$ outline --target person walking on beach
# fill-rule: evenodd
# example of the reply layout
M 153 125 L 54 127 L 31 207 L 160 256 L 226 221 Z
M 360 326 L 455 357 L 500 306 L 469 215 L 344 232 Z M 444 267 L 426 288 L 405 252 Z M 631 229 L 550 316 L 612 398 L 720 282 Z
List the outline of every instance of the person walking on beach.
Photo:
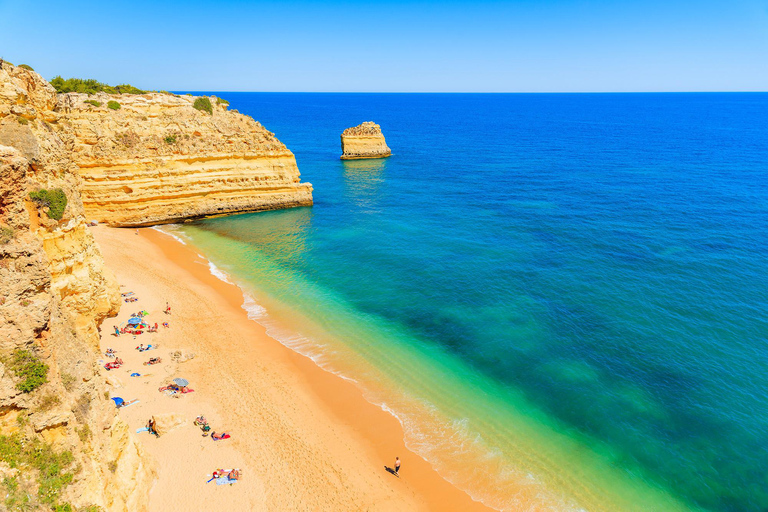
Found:
M 401 464 L 399 457 L 396 457 L 396 460 L 394 466 L 395 471 L 395 475 L 399 477 L 399 471 Z

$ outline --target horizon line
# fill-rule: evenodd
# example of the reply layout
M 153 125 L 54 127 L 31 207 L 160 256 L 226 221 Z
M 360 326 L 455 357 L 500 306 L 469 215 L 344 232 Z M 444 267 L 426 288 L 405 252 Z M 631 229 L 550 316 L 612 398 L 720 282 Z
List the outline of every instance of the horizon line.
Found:
M 279 94 L 742 94 L 755 94 L 768 93 L 768 90 L 733 90 L 667 91 L 662 90 L 656 91 L 258 91 L 236 90 L 208 90 L 178 89 L 168 91 L 174 93 L 210 92 L 223 93 L 256 93 Z

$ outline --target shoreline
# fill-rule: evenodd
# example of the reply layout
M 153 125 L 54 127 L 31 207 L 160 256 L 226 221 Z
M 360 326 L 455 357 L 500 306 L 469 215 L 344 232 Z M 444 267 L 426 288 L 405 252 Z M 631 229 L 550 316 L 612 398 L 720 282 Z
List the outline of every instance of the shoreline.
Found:
M 126 230 L 101 227 L 93 229 L 108 267 L 115 272 L 120 283 L 136 289 L 141 302 L 124 306 L 118 318 L 122 320 L 128 309 L 148 309 L 150 324 L 158 321 L 166 299 L 172 304 L 171 329 L 141 336 L 143 344 L 164 336 L 159 351 L 149 355 L 164 357 L 162 368 L 168 379 L 183 373 L 197 392 L 169 402 L 175 408 L 182 404 L 190 424 L 157 440 L 139 433 L 140 439 L 156 459 L 189 459 L 209 466 L 208 473 L 217 467 L 237 465 L 220 459 L 224 455 L 244 468 L 244 478 L 231 490 L 202 487 L 187 465 L 189 484 L 174 483 L 175 464 L 159 460 L 158 477 L 151 494 L 149 510 L 158 510 L 190 499 L 205 500 L 206 509 L 222 510 L 248 503 L 253 510 L 297 507 L 390 510 L 492 510 L 442 478 L 429 463 L 405 447 L 403 427 L 394 416 L 364 398 L 362 391 L 353 383 L 326 370 L 267 335 L 264 327 L 249 318 L 243 306 L 244 296 L 242 289 L 213 275 L 208 260 L 201 258 L 195 248 L 175 239 L 169 234 L 157 229 Z M 140 417 L 169 411 L 169 403 L 149 382 L 131 381 L 123 392 L 141 394 L 141 403 L 119 412 L 133 430 L 142 427 Z M 190 421 L 200 412 L 230 430 L 234 439 L 215 443 L 202 437 Z M 180 366 L 165 361 L 169 349 L 189 349 L 198 356 Z M 107 320 L 102 333 L 102 348 L 118 345 Z M 396 454 L 403 460 L 401 479 L 389 474 L 383 467 L 392 465 Z M 219 315 L 227 330 L 205 328 L 206 318 Z M 119 354 L 129 365 L 129 359 L 148 355 L 123 349 Z M 142 275 L 157 284 L 150 288 L 141 285 Z M 182 441 L 199 439 L 199 449 Z M 226 382 L 228 393 L 214 392 Z M 184 306 L 184 299 L 193 299 L 189 309 Z M 187 457 L 177 457 L 178 452 L 190 453 Z M 268 416 L 268 426 L 258 421 Z

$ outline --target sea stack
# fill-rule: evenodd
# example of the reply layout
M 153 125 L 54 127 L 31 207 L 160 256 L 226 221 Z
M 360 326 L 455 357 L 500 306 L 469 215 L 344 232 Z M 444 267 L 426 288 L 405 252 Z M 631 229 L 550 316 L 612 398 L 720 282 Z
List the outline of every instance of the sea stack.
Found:
M 358 159 L 381 158 L 391 156 L 391 150 L 387 145 L 379 125 L 373 122 L 369 121 L 354 127 L 347 128 L 341 135 L 342 152 L 341 159 Z

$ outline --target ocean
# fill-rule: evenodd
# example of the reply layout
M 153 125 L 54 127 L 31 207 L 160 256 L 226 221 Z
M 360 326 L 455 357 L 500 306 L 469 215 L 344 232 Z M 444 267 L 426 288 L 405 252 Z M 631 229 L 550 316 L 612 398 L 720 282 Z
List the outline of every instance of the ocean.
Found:
M 660 510 L 763 511 L 768 509 L 768 178 L 768 93 L 620 94 L 354 94 L 220 93 L 234 108 L 259 120 L 295 153 L 303 180 L 314 184 L 314 207 L 209 219 L 170 228 L 192 241 L 217 268 L 246 292 L 244 308 L 278 340 L 363 388 L 366 398 L 400 418 L 409 447 L 431 462 L 446 479 L 498 510 Z M 340 161 L 340 132 L 369 119 L 380 124 L 393 153 L 389 159 Z

